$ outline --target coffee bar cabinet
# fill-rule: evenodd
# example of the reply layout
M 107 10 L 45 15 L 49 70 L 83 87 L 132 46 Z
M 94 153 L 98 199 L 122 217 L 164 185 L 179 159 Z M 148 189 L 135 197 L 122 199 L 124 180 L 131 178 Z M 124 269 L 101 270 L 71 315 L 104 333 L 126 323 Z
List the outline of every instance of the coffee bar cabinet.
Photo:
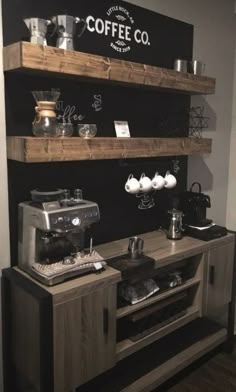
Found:
M 187 237 L 179 241 L 168 241 L 164 233 L 157 231 L 141 235 L 145 245 L 144 253 L 154 259 L 154 266 L 147 272 L 135 277 L 136 281 L 151 278 L 159 284 L 164 276 L 178 272 L 183 277 L 176 287 L 161 287 L 157 293 L 143 301 L 132 305 L 120 300 L 119 292 L 125 280 L 119 270 L 109 265 L 109 260 L 127 254 L 128 238 L 95 247 L 108 263 L 104 271 L 98 274 L 93 273 L 75 278 L 51 287 L 44 286 L 16 267 L 4 270 L 2 279 L 3 299 L 3 336 L 5 392 L 89 392 L 143 392 L 152 391 L 169 378 L 217 346 L 231 341 L 231 323 L 224 325 L 219 322 L 218 311 L 223 306 L 228 307 L 232 316 L 233 300 L 232 286 L 234 265 L 234 234 L 229 234 L 223 238 L 207 242 Z M 26 42 L 18 42 L 4 48 L 4 73 L 23 73 L 29 75 L 42 75 L 86 81 L 125 85 L 131 87 L 185 94 L 213 94 L 215 90 L 215 79 L 142 64 L 33 44 Z M 123 139 L 98 137 L 91 140 L 76 138 L 43 138 L 11 136 L 7 138 L 8 159 L 26 163 L 174 156 L 211 153 L 212 139 L 196 138 L 151 138 L 147 137 Z
M 179 241 L 166 240 L 166 234 L 156 231 L 141 235 L 145 245 L 144 253 L 155 260 L 154 266 L 149 270 L 135 277 L 137 281 L 147 278 L 153 278 L 159 284 L 160 290 L 152 296 L 143 301 L 133 305 L 121 300 L 118 294 L 124 281 L 120 272 L 108 264 L 110 259 L 124 255 L 127 251 L 128 238 L 110 243 L 101 245 L 95 248 L 108 262 L 106 269 L 102 273 L 85 275 L 51 287 L 45 286 L 33 279 L 16 267 L 4 270 L 2 279 L 4 296 L 4 351 L 6 360 L 5 373 L 6 391 L 59 392 L 69 392 L 77 388 L 78 392 L 96 391 L 101 392 L 138 392 L 151 391 L 175 374 L 214 348 L 230 341 L 230 327 L 218 321 L 216 315 L 222 304 L 229 308 L 232 304 L 232 289 L 234 258 L 234 234 L 229 234 L 225 237 L 208 242 L 186 237 Z M 161 287 L 162 276 L 176 271 L 181 272 L 182 282 L 174 287 Z

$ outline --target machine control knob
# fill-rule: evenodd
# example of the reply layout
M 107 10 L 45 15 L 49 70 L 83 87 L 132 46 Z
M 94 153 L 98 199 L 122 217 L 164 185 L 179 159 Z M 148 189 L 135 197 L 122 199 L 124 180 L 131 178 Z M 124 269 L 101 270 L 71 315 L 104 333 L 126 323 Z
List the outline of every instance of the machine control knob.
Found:
M 81 222 L 81 220 L 77 217 L 76 217 L 72 220 L 72 224 L 75 226 L 79 226 Z

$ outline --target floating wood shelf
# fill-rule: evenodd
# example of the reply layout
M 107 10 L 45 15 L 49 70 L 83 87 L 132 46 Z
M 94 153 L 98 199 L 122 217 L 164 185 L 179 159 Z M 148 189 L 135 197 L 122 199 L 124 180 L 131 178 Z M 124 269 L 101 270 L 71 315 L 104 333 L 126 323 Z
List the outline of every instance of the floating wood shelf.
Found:
M 91 79 L 95 81 L 102 81 L 117 82 L 131 85 L 152 87 L 168 91 L 173 91 L 191 94 L 213 94 L 215 91 L 215 79 L 203 76 L 198 76 L 188 73 L 177 72 L 173 70 L 127 61 L 74 51 L 69 51 L 47 46 L 46 47 L 28 42 L 18 42 L 4 48 L 4 71 L 45 72 L 53 73 L 59 75 Z
M 7 142 L 8 158 L 14 160 L 22 162 L 41 162 L 64 161 L 99 160 L 104 159 L 118 159 L 139 158 L 165 156 L 175 156 L 211 153 L 212 140 L 201 138 L 107 138 L 99 137 L 92 139 L 83 139 L 78 137 L 66 138 L 48 138 L 26 137 L 17 137 L 13 136 L 7 138 Z

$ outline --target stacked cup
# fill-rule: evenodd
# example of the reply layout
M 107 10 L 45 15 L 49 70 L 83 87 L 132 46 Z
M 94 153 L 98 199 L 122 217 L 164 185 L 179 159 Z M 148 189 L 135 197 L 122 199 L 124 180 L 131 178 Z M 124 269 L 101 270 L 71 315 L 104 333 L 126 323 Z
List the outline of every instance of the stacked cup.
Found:
M 135 178 L 133 174 L 130 174 L 127 181 L 125 185 L 125 189 L 128 193 L 132 194 L 136 194 L 140 192 L 143 193 L 147 193 L 151 191 L 151 190 L 155 190 L 155 191 L 163 189 L 164 187 L 167 189 L 171 189 L 175 187 L 177 183 L 177 181 L 174 175 L 173 175 L 168 171 L 167 170 L 165 177 L 161 176 L 157 171 L 152 179 L 151 179 L 143 173 L 142 173 L 140 178 L 139 180 Z

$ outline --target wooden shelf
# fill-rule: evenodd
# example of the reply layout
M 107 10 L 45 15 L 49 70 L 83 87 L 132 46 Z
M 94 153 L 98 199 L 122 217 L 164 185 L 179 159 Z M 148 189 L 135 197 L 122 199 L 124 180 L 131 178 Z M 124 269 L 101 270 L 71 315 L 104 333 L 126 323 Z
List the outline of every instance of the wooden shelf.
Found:
M 148 345 L 163 337 L 181 327 L 200 316 L 200 311 L 195 307 L 197 306 L 193 306 L 188 308 L 187 313 L 182 317 L 176 320 L 154 332 L 150 334 L 136 342 L 131 341 L 130 339 L 126 339 L 116 344 L 116 348 L 117 360 L 119 361 L 143 348 Z
M 202 281 L 198 278 L 194 278 L 189 280 L 185 283 L 175 288 L 164 291 L 163 293 L 157 294 L 146 300 L 142 302 L 132 305 L 125 306 L 117 310 L 117 316 L 116 314 L 117 319 L 123 318 L 124 317 L 146 307 L 154 304 L 155 303 L 165 299 L 169 297 L 182 291 L 192 287 L 200 283 Z
M 117 82 L 131 85 L 151 87 L 168 91 L 173 91 L 191 94 L 213 94 L 215 91 L 215 79 L 203 76 L 198 76 L 188 73 L 177 72 L 173 70 L 132 62 L 73 51 L 69 51 L 52 47 L 39 45 L 26 42 L 18 42 L 4 48 L 4 71 L 17 71 L 30 72 L 51 73 L 63 76 L 70 76 L 86 79 L 91 79 L 95 81 L 102 81 Z
M 26 137 L 14 137 L 7 137 L 7 149 L 8 159 L 24 162 L 41 162 L 64 161 L 99 160 L 104 159 L 118 159 L 139 158 L 165 156 L 175 156 L 199 154 L 210 153 L 212 145 L 212 139 L 196 138 L 105 138 L 99 137 L 92 139 L 83 139 L 78 137 L 68 138 L 48 138 Z

